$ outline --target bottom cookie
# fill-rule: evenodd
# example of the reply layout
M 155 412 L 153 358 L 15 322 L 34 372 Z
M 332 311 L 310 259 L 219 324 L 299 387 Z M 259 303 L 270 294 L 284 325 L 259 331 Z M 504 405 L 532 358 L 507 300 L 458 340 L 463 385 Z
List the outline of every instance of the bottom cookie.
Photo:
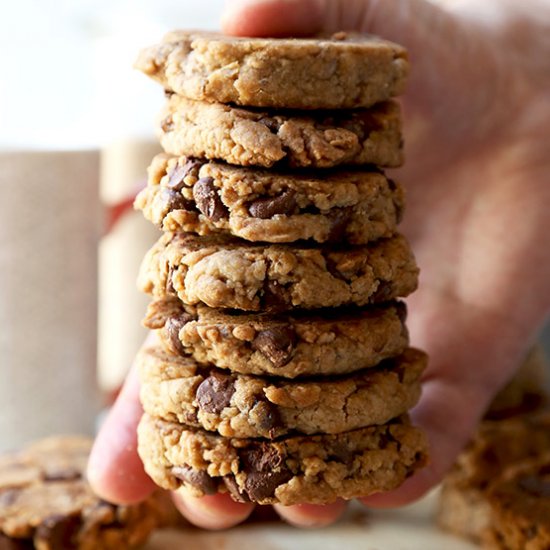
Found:
M 185 489 L 196 496 L 228 491 L 235 500 L 271 504 L 329 503 L 339 498 L 349 499 L 394 489 L 415 472 L 427 463 L 427 443 L 424 435 L 418 428 L 412 427 L 406 415 L 385 425 L 365 428 L 335 435 L 297 436 L 282 438 L 276 441 L 228 438 L 144 415 L 138 429 L 139 451 L 147 472 L 158 485 L 169 490 Z
M 49 438 L 32 445 L 19 453 L 0 457 L 0 549 L 18 549 L 59 550 L 77 549 L 82 550 L 120 550 L 143 544 L 152 530 L 164 520 L 165 502 L 156 496 L 136 505 L 121 506 L 108 503 L 95 495 L 85 479 L 85 471 L 91 444 L 87 438 L 73 437 Z

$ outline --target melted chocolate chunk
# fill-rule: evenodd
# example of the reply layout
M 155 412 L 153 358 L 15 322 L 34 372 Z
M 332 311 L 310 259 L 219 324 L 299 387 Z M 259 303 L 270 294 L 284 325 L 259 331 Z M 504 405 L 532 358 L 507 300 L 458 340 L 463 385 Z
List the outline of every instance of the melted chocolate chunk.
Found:
M 268 329 L 260 332 L 252 342 L 252 348 L 262 353 L 277 368 L 285 366 L 291 360 L 297 341 L 297 336 L 293 328 L 288 325 Z
M 279 196 L 256 200 L 250 204 L 248 209 L 251 216 L 255 218 L 268 219 L 280 214 L 291 215 L 294 213 L 296 207 L 295 190 L 287 190 Z
M 196 394 L 198 405 L 200 410 L 210 413 L 219 414 L 224 408 L 228 406 L 235 391 L 234 381 L 231 376 L 218 373 L 213 373 L 198 386 Z
M 170 171 L 167 187 L 175 191 L 181 191 L 185 185 L 184 181 L 187 176 L 191 174 L 194 170 L 198 170 L 203 163 L 199 160 L 194 158 L 190 158 L 182 165 L 177 163 L 175 167 Z
M 173 350 L 182 355 L 186 355 L 186 350 L 179 337 L 179 333 L 186 323 L 192 320 L 192 315 L 183 312 L 179 317 L 172 317 L 167 320 L 165 324 L 165 330 Z
M 393 290 L 393 286 L 391 282 L 385 281 L 380 281 L 377 289 L 371 296 L 369 301 L 373 303 L 384 302 L 388 301 L 392 298 Z
M 244 493 L 240 490 L 234 476 L 232 475 L 227 475 L 223 477 L 224 483 L 229 493 L 234 501 L 244 503 L 250 502 L 250 498 Z
M 271 403 L 265 399 L 261 399 L 253 408 L 254 414 L 257 419 L 259 429 L 263 432 L 269 434 L 270 439 L 278 436 L 277 432 L 284 427 L 282 420 L 277 408 Z
M 271 445 L 264 443 L 260 443 L 243 450 L 240 452 L 240 456 L 246 477 L 244 490 L 252 501 L 258 501 L 273 497 L 276 489 L 281 485 L 291 479 L 293 474 L 284 462 L 284 458 L 280 452 Z
M 202 178 L 193 186 L 193 195 L 197 206 L 201 213 L 210 220 L 214 222 L 228 218 L 229 215 L 227 207 L 223 204 L 215 186 L 213 178 L 209 177 Z
M 36 531 L 35 539 L 42 541 L 48 545 L 52 550 L 65 550 L 78 547 L 77 535 L 82 525 L 82 521 L 79 515 L 75 514 L 67 516 L 57 514 L 48 517 L 41 522 Z
M 346 446 L 340 443 L 334 443 L 330 449 L 330 455 L 339 462 L 343 463 L 350 468 L 353 463 L 354 457 L 354 453 Z
M 346 230 L 350 219 L 352 208 L 350 207 L 345 207 L 343 208 L 338 208 L 332 209 L 328 215 L 331 225 L 330 233 L 328 238 L 329 242 L 337 242 L 343 240 L 346 234 Z
M 209 476 L 206 471 L 197 470 L 189 466 L 185 465 L 180 467 L 176 466 L 171 469 L 171 473 L 178 479 L 198 489 L 207 495 L 211 495 L 217 493 L 217 485 L 214 479 Z
M 262 302 L 265 310 L 268 311 L 280 311 L 285 310 L 289 301 L 286 289 L 277 282 L 266 280 L 263 290 Z
M 266 127 L 273 133 L 277 134 L 281 126 L 278 120 L 279 119 L 266 117 L 261 119 L 260 118 L 259 122 Z
M 180 194 L 182 193 L 169 189 L 162 189 L 159 197 L 162 204 L 166 212 L 171 212 L 175 210 L 189 210 L 190 206 L 189 202 Z

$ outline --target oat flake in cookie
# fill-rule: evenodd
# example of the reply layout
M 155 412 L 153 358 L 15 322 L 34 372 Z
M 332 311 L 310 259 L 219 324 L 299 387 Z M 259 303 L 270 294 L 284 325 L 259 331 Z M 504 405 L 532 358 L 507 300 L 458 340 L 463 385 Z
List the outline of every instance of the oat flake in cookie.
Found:
M 406 416 L 394 420 L 385 425 L 365 428 L 334 435 L 290 436 L 273 440 L 228 438 L 144 415 L 138 429 L 138 449 L 147 472 L 158 485 L 169 490 L 185 490 L 196 496 L 228 491 L 236 501 L 266 504 L 330 503 L 340 498 L 350 499 L 396 488 L 427 463 L 427 442 L 423 432 L 411 425 Z
M 309 39 L 273 39 L 228 37 L 216 33 L 176 31 L 167 34 L 161 43 L 143 50 L 136 63 L 137 68 L 160 83 L 166 89 L 191 99 L 263 107 L 310 109 L 334 109 L 367 107 L 400 94 L 403 90 L 408 71 L 407 55 L 405 49 L 398 45 L 372 36 L 355 33 L 340 33 Z
M 90 439 L 75 437 L 59 437 L 47 439 L 32 445 L 18 453 L 0 457 L 0 549 L 70 550 L 121 550 L 142 544 L 161 520 L 161 504 L 153 497 L 137 505 L 121 506 L 110 504 L 94 495 L 84 476 L 91 444 Z

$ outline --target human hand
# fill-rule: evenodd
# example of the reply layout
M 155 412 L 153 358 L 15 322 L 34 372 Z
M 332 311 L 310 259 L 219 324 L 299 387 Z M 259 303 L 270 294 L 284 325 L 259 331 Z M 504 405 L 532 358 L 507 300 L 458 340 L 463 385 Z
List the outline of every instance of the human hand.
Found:
M 494 394 L 512 376 L 550 308 L 550 250 L 545 242 L 550 228 L 550 157 L 547 143 L 550 120 L 550 72 L 546 61 L 550 58 L 550 3 L 546 0 L 518 3 L 511 0 L 449 0 L 436 4 L 423 0 L 236 0 L 230 3 L 222 21 L 226 33 L 250 35 L 290 35 L 349 29 L 371 32 L 405 45 L 409 50 L 413 69 L 408 90 L 403 100 L 408 164 L 396 174 L 408 191 L 408 209 L 402 229 L 410 240 L 422 271 L 420 290 L 409 299 L 409 326 L 413 344 L 428 351 L 432 359 L 425 377 L 423 396 L 412 417 L 427 432 L 432 448 L 432 464 L 394 492 L 363 499 L 368 506 L 397 506 L 418 498 L 441 478 L 469 437 Z M 119 400 L 99 436 L 90 463 L 90 480 L 99 493 L 113 501 L 132 501 L 142 499 L 154 486 L 144 473 L 135 450 L 135 429 L 140 413 L 136 375 L 131 375 Z M 198 499 L 178 496 L 176 501 L 183 514 L 198 525 L 209 528 L 224 528 L 246 519 L 253 505 L 234 503 L 226 494 Z M 303 526 L 325 525 L 337 519 L 346 507 L 341 502 L 328 506 L 275 507 L 289 522 Z

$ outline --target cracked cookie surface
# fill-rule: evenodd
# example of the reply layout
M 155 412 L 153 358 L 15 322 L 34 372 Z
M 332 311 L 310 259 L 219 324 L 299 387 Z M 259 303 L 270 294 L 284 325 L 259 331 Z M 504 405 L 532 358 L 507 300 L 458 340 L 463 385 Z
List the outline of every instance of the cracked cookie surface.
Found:
M 408 64 L 405 48 L 372 36 L 355 33 L 339 33 L 311 39 L 277 39 L 228 37 L 215 33 L 196 33 L 185 31 L 175 31 L 166 35 L 162 42 L 142 51 L 136 63 L 137 68 L 160 83 L 164 89 L 192 99 L 263 107 L 315 109 L 333 109 L 367 107 L 400 94 L 403 90 L 408 71 Z
M 285 311 L 296 307 L 307 309 L 386 302 L 408 295 L 416 289 L 418 280 L 418 269 L 409 245 L 403 236 L 398 236 L 367 245 L 352 247 L 319 247 L 275 245 L 262 246 L 224 237 L 197 237 L 181 233 L 165 233 L 147 254 L 141 266 L 138 284 L 143 291 L 158 297 L 175 294 L 185 303 L 191 305 L 203 303 L 213 308 L 232 308 L 247 311 Z
M 227 310 L 216 310 L 203 306 L 185 306 L 177 297 L 155 299 L 149 306 L 143 325 L 156 331 L 165 349 L 175 355 L 192 355 L 197 361 L 244 374 L 269 375 L 291 378 L 307 376 L 344 374 L 375 366 L 385 359 L 399 355 L 406 349 L 409 340 L 406 325 L 406 305 L 400 302 L 368 307 L 324 310 L 315 312 L 295 311 L 283 314 L 249 314 Z
M 417 403 L 420 396 L 420 378 L 427 364 L 426 354 L 409 347 L 402 356 L 385 361 L 377 367 L 342 377 L 316 377 L 297 380 L 266 378 L 230 373 L 213 367 L 200 366 L 191 357 L 180 357 L 167 353 L 158 346 L 142 349 L 137 358 L 141 384 L 141 399 L 145 412 L 152 416 L 215 432 L 226 437 L 248 438 L 261 437 L 272 439 L 297 432 L 304 434 L 336 434 L 367 426 L 384 424 L 404 414 Z
M 161 509 L 153 497 L 139 504 L 126 506 L 110 504 L 94 494 L 85 478 L 85 471 L 92 440 L 80 437 L 58 437 L 47 439 L 29 446 L 21 452 L 0 456 L 0 548 L 37 548 L 41 550 L 57 550 L 73 548 L 83 550 L 114 550 L 134 547 L 144 542 L 152 530 L 161 522 Z
M 377 171 L 343 171 L 291 173 L 239 167 L 217 162 L 161 154 L 156 156 L 149 168 L 148 186 L 138 195 L 134 205 L 142 211 L 147 219 L 166 231 L 182 231 L 206 235 L 213 233 L 225 233 L 251 241 L 282 243 L 310 239 L 320 243 L 341 241 L 353 244 L 362 244 L 395 234 L 397 225 L 401 220 L 404 207 L 404 193 L 400 186 Z
M 396 488 L 427 462 L 427 443 L 424 434 L 410 424 L 406 416 L 381 426 L 369 427 L 335 435 L 295 436 L 274 440 L 225 438 L 215 434 L 144 415 L 138 428 L 138 449 L 147 472 L 158 485 L 166 489 L 187 491 L 196 496 L 228 491 L 235 500 L 270 504 L 329 503 L 339 498 L 350 499 Z
M 250 108 L 246 109 L 224 104 L 194 101 L 173 94 L 161 114 L 159 129 L 161 145 L 166 152 L 178 156 L 188 156 L 222 160 L 235 165 L 269 167 L 278 165 L 296 168 L 327 168 L 343 165 L 364 165 L 371 164 L 384 167 L 399 167 L 403 161 L 403 142 L 401 130 L 401 114 L 399 105 L 393 101 L 380 103 L 368 110 L 326 111 L 266 111 Z

